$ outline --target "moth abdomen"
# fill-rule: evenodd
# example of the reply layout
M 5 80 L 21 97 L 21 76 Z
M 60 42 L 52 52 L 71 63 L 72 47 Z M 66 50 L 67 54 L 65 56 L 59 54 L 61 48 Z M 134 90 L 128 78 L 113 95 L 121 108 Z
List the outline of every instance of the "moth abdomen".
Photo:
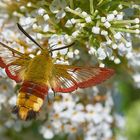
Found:
M 23 83 L 19 91 L 17 100 L 16 107 L 13 108 L 13 113 L 17 114 L 18 115 L 20 119 L 24 120 L 33 119 L 31 118 L 36 118 L 36 116 L 41 108 L 43 104 L 45 96 L 48 92 L 48 87 L 43 85 L 39 85 L 35 83 L 31 82 L 28 81 L 27 83 L 27 81 Z

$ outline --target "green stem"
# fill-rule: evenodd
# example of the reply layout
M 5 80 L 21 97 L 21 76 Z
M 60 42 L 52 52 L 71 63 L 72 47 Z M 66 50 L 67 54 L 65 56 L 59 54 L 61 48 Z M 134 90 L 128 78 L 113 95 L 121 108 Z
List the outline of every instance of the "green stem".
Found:
M 66 7 L 65 10 L 67 12 L 69 12 L 82 18 L 85 18 L 82 16 L 83 15 L 79 13 L 69 7 Z
M 113 35 L 117 33 L 116 32 L 114 28 L 110 28 L 110 32 L 111 31 Z M 121 40 L 125 45 L 127 41 L 126 40 L 122 35 L 121 38 Z
M 93 0 L 90 0 L 90 13 L 93 14 L 94 12 Z
M 135 20 L 120 20 L 118 21 L 114 21 L 111 23 L 116 24 L 126 24 L 131 23 L 135 23 Z
M 113 28 L 112 26 L 112 30 L 113 29 L 116 31 L 124 32 L 131 33 L 135 33 L 136 35 L 136 31 L 134 30 L 122 28 Z
M 70 2 L 70 8 L 73 9 L 74 9 L 74 1 L 73 0 L 69 0 Z
M 105 0 L 100 0 L 97 5 L 99 6 L 101 4 L 103 4 L 101 3 Z

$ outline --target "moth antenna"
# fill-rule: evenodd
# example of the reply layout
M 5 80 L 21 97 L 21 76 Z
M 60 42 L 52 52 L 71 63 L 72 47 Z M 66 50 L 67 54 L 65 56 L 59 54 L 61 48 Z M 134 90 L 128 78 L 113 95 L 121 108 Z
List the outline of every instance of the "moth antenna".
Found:
M 23 34 L 24 32 L 25 37 L 26 36 L 33 42 L 41 49 L 43 50 L 43 48 L 30 36 L 23 28 L 18 22 L 17 25 L 19 29 Z
M 55 44 L 50 47 L 49 45 L 49 48 L 50 50 L 56 45 L 58 44 Z
M 50 52 L 63 49 L 68 48 L 74 45 L 75 43 L 74 41 L 72 44 L 58 48 L 50 50 L 49 52 Z

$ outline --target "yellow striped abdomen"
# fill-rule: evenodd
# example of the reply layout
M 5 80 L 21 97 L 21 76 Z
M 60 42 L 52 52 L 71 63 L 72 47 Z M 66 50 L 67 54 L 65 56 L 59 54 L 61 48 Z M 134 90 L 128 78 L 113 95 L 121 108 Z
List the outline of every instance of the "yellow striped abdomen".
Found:
M 16 105 L 17 106 L 13 108 L 13 113 L 17 114 L 18 115 L 20 119 L 24 120 L 28 120 L 34 118 L 35 118 L 42 106 L 44 101 L 45 95 L 47 95 L 48 91 L 48 87 L 44 85 L 39 85 L 35 83 L 28 81 L 24 82 L 21 87 L 19 91 L 18 97 Z

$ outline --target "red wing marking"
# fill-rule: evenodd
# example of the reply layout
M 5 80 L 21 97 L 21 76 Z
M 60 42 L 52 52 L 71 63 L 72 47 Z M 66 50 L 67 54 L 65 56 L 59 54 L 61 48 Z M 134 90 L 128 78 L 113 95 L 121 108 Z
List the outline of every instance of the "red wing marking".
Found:
M 1 68 L 5 68 L 6 66 L 6 65 L 0 56 L 0 66 Z
M 57 64 L 55 65 L 54 80 L 52 80 L 56 83 L 53 85 L 51 85 L 53 90 L 56 92 L 71 92 L 77 89 L 78 88 L 85 88 L 99 84 L 104 81 L 111 77 L 114 73 L 115 73 L 113 69 L 96 67 L 78 67 L 66 65 L 57 65 Z
M 14 80 L 18 83 L 22 81 L 20 77 L 19 71 L 20 72 L 21 71 L 21 67 L 20 66 L 14 67 L 14 65 L 7 65 L 5 68 L 5 72 L 7 73 L 8 77 L 12 79 L 13 80 Z M 12 69 L 10 68 L 15 67 Z

